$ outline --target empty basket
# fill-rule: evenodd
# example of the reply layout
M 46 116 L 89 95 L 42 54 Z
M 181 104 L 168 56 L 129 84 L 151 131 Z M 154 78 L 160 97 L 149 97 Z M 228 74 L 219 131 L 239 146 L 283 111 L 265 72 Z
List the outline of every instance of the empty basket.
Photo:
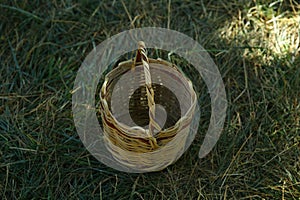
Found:
M 136 56 L 134 60 L 124 61 L 106 75 L 105 80 L 100 92 L 100 109 L 104 132 L 105 144 L 115 160 L 125 166 L 143 171 L 153 171 L 160 170 L 166 166 L 174 162 L 182 155 L 190 129 L 196 106 L 197 98 L 191 82 L 175 65 L 160 59 L 151 59 L 147 57 L 146 50 L 144 42 L 139 42 Z

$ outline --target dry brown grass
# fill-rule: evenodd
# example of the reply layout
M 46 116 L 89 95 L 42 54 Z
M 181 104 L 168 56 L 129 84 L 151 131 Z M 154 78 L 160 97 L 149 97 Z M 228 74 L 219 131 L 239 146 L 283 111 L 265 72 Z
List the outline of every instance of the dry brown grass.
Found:
M 300 196 L 300 95 L 299 20 L 300 8 L 297 0 L 228 0 L 209 0 L 193 1 L 189 0 L 151 1 L 89 1 L 85 0 L 71 1 L 41 0 L 5 1 L 0 2 L 0 177 L 0 199 L 163 199 L 289 199 L 298 200 Z M 77 71 L 83 60 L 93 47 L 109 37 L 129 28 L 148 26 L 168 27 L 194 38 L 208 51 L 220 70 L 225 84 L 229 106 L 224 130 L 217 144 L 207 157 L 199 160 L 197 154 L 210 120 L 210 99 L 205 85 L 192 66 L 180 64 L 183 60 L 174 56 L 177 66 L 187 66 L 182 69 L 193 82 L 200 101 L 201 115 L 199 130 L 194 142 L 184 155 L 173 165 L 159 172 L 136 175 L 119 172 L 107 167 L 94 158 L 83 146 L 74 127 L 71 109 L 72 90 Z
M 264 65 L 270 65 L 280 59 L 282 60 L 286 60 L 286 63 L 293 63 L 300 52 L 300 16 L 292 12 L 279 12 L 275 11 L 276 4 L 270 4 L 268 5 L 257 5 L 249 9 L 243 13 L 239 12 L 239 15 L 219 30 L 220 36 L 228 42 L 233 43 L 238 47 L 246 47 L 244 52 L 243 57 L 250 60 L 257 60 Z M 293 10 L 297 9 L 294 6 Z

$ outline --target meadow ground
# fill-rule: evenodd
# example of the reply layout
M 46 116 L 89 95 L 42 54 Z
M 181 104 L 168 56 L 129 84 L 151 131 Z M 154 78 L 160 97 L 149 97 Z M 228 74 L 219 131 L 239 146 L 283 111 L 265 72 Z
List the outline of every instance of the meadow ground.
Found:
M 300 199 L 300 51 L 300 4 L 295 0 L 259 0 L 253 1 L 243 0 L 159 1 L 91 1 L 83 0 L 77 1 L 57 0 L 43 1 L 4 1 L 0 5 L 0 199 L 7 199 L 254 199 Z M 200 88 L 201 118 L 199 132 L 188 151 L 174 164 L 159 172 L 140 174 L 130 174 L 116 171 L 100 163 L 85 149 L 75 129 L 71 109 L 73 84 L 78 70 L 83 60 L 93 47 L 111 36 L 128 29 L 149 26 L 163 27 L 179 31 L 197 40 L 209 53 L 219 68 L 225 84 L 229 104 L 224 130 L 218 143 L 209 155 L 199 161 L 197 154 L 209 122 L 210 114 L 210 100 L 205 87 L 199 76 L 187 73 L 196 87 Z

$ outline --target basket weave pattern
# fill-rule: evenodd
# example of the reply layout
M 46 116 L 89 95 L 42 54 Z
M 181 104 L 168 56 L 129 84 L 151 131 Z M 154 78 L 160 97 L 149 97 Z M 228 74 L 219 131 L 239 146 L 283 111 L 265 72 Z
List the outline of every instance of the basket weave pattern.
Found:
M 153 59 L 147 58 L 144 43 L 139 43 L 136 59 L 120 63 L 116 68 L 106 75 L 104 83 L 101 89 L 100 96 L 101 115 L 107 147 L 115 159 L 129 167 L 134 165 L 138 165 L 142 167 L 157 167 L 158 163 L 162 165 L 166 163 L 171 163 L 176 160 L 183 150 L 195 109 L 197 99 L 191 81 L 182 74 L 175 65 L 160 59 Z M 128 98 L 126 99 L 119 98 L 120 102 L 118 102 L 121 106 L 130 98 L 129 107 L 130 116 L 138 126 L 133 126 L 122 122 L 122 115 L 116 117 L 112 112 L 111 103 L 113 90 L 124 90 L 123 86 L 118 86 L 117 83 L 122 75 L 135 69 L 138 75 L 132 80 L 128 80 L 128 82 L 133 81 L 139 82 L 141 86 L 137 91 L 128 91 Z M 156 104 L 162 105 L 167 113 L 167 118 L 165 124 L 155 121 Z M 173 84 L 175 88 L 180 88 L 185 92 L 178 99 L 165 85 L 169 82 Z M 141 127 L 146 125 L 148 125 L 147 129 Z M 154 85 L 151 80 L 156 80 Z M 183 113 L 181 113 L 181 107 L 183 107 Z M 133 95 L 129 95 L 133 92 Z

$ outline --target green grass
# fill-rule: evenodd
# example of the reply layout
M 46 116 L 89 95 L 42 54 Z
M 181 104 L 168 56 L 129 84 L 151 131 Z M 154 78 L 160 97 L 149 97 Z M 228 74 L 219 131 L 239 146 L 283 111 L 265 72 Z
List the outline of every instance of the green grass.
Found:
M 208 0 L 196 2 L 187 0 L 159 1 L 147 2 L 91 1 L 30 1 L 1 1 L 0 8 L 0 176 L 0 199 L 7 199 L 300 199 L 300 71 L 299 44 L 300 32 L 299 23 L 300 5 L 293 0 L 287 1 L 268 1 Z M 76 73 L 84 59 L 94 46 L 113 35 L 129 28 L 155 26 L 169 28 L 182 32 L 197 40 L 210 54 L 220 69 L 226 88 L 229 105 L 224 131 L 213 151 L 205 158 L 198 160 L 197 154 L 209 122 L 210 112 L 210 100 L 202 81 L 187 69 L 187 75 L 194 81 L 195 87 L 199 89 L 202 109 L 199 133 L 188 151 L 174 164 L 160 172 L 141 174 L 129 174 L 116 171 L 105 166 L 95 159 L 84 147 L 75 129 L 71 109 L 72 91 Z

